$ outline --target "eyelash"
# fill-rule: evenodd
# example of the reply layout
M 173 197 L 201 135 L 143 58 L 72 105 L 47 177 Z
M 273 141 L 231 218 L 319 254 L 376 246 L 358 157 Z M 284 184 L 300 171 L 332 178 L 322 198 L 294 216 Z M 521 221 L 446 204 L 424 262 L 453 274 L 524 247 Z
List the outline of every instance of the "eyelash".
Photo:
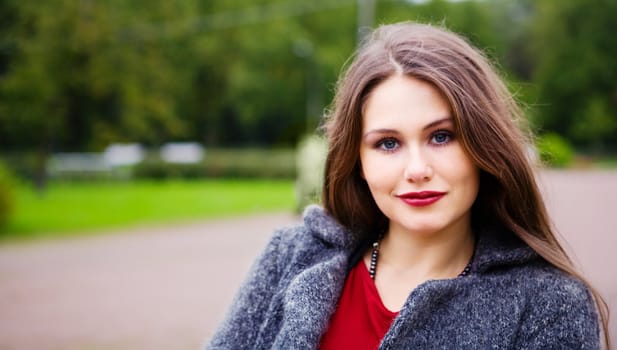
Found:
M 447 146 L 454 138 L 452 131 L 440 129 L 430 134 L 429 140 L 431 144 L 437 147 Z M 399 142 L 396 138 L 392 137 L 384 137 L 376 142 L 375 147 L 385 152 L 390 153 L 394 152 L 400 147 Z M 433 142 L 433 139 L 437 136 L 443 136 L 447 137 L 447 140 L 442 142 Z M 392 148 L 384 148 L 385 143 L 390 142 L 396 143 Z
M 383 138 L 382 138 L 376 143 L 375 148 L 377 148 L 385 152 L 390 153 L 396 151 L 396 147 L 397 149 L 399 145 L 399 141 L 392 137 L 385 137 Z M 395 147 L 393 148 L 384 148 L 384 144 L 387 142 L 392 142 L 396 143 Z
M 448 137 L 447 141 L 446 141 L 439 143 L 435 143 L 436 146 L 444 146 L 448 144 L 454 139 L 454 135 L 451 131 L 447 130 L 440 129 L 432 133 L 430 137 L 431 140 L 435 138 L 436 136 L 441 135 Z

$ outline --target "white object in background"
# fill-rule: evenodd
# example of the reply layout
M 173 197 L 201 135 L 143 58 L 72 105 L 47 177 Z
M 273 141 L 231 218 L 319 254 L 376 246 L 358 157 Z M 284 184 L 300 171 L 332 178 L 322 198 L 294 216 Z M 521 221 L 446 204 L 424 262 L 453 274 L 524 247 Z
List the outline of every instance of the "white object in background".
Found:
M 126 144 L 112 144 L 106 148 L 103 154 L 104 159 L 111 167 L 117 166 L 134 165 L 139 163 L 143 160 L 145 156 L 145 152 L 143 148 L 140 144 L 136 143 L 128 143 Z
M 204 157 L 205 153 L 204 147 L 200 144 L 196 142 L 173 142 L 171 143 L 167 143 L 162 146 L 160 152 L 161 157 L 165 162 L 172 163 L 181 163 L 188 164 L 200 162 Z

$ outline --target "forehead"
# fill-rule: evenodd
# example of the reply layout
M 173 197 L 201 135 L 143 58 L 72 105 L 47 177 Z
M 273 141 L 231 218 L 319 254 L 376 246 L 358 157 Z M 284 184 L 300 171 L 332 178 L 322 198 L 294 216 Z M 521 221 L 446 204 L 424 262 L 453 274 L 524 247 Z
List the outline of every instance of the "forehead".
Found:
M 394 75 L 376 86 L 367 97 L 363 110 L 362 121 L 363 129 L 372 128 L 387 128 L 395 124 L 400 124 L 409 127 L 422 127 L 437 120 L 452 117 L 451 109 L 448 102 L 438 89 L 429 83 L 416 78 L 403 75 Z

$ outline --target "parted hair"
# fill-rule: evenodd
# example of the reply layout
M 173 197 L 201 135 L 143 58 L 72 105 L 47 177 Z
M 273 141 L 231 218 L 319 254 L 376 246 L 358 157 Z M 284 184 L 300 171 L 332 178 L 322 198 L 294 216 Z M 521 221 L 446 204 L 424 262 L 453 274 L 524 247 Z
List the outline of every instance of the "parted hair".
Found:
M 594 296 L 601 320 L 605 342 L 608 347 L 608 311 L 605 303 L 597 292 L 576 270 L 567 254 L 557 239 L 536 180 L 530 149 L 532 139 L 521 109 L 490 62 L 481 51 L 470 44 L 462 37 L 444 28 L 430 25 L 406 22 L 379 26 L 360 47 L 339 78 L 333 103 L 324 123 L 328 144 L 322 202 L 326 210 L 361 241 L 374 238 L 387 229 L 388 220 L 377 206 L 361 173 L 359 152 L 362 135 L 362 116 L 365 103 L 372 90 L 382 82 L 393 75 L 405 75 L 428 82 L 438 89 L 450 105 L 456 135 L 464 150 L 480 170 L 480 186 L 478 195 L 472 207 L 472 228 L 477 229 L 498 226 L 517 236 L 549 263 L 561 270 L 585 282 Z

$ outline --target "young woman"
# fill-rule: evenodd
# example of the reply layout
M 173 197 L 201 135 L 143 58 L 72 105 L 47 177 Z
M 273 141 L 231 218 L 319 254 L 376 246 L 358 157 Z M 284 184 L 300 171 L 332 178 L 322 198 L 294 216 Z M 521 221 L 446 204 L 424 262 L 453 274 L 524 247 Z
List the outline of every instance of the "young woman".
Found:
M 305 210 L 303 225 L 277 231 L 251 271 L 227 317 L 209 344 L 210 349 L 486 349 L 600 348 L 600 324 L 606 333 L 606 308 L 598 294 L 579 276 L 555 236 L 533 174 L 520 111 L 506 88 L 482 54 L 457 35 L 436 26 L 402 23 L 379 27 L 360 49 L 339 82 L 334 104 L 325 126 L 329 144 L 323 192 L 323 207 L 312 206 Z

